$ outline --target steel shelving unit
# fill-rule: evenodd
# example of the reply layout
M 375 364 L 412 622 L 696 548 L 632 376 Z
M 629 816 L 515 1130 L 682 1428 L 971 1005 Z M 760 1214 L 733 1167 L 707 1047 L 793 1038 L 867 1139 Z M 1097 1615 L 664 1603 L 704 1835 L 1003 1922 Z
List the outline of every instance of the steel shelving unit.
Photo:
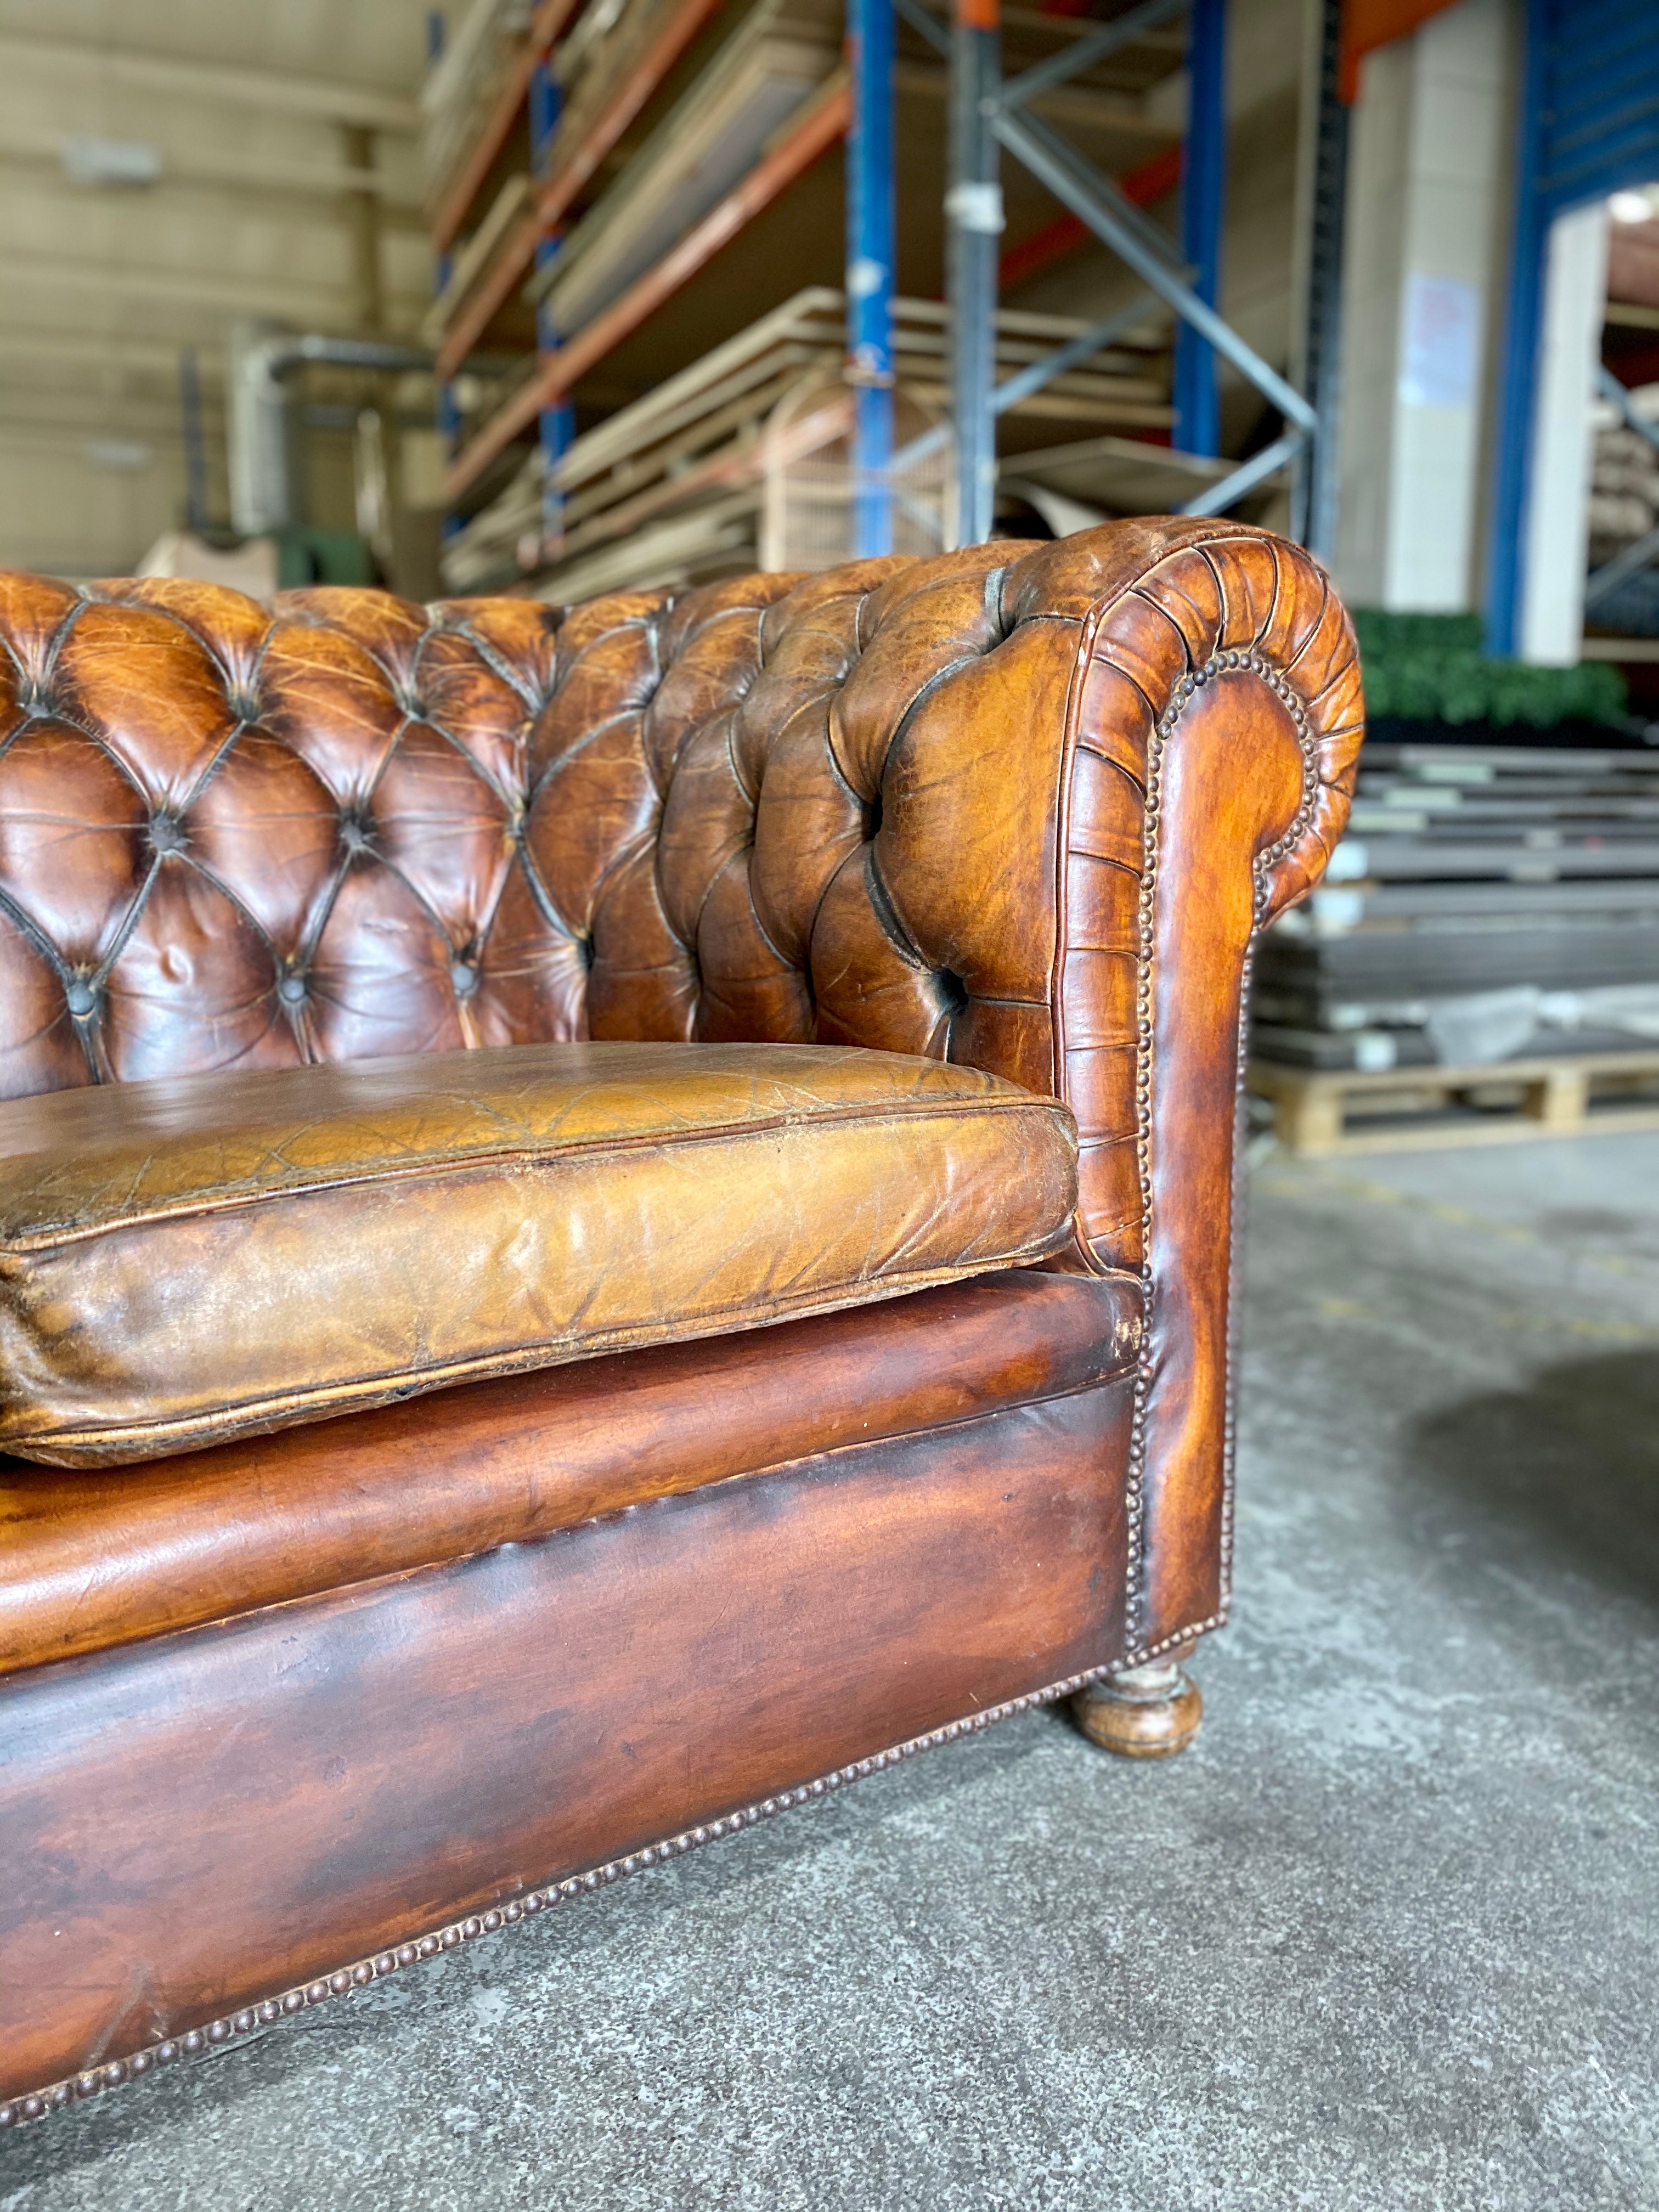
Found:
M 917 442 L 894 452 L 893 299 L 904 250 L 896 215 L 902 194 L 911 230 L 938 226 L 938 272 L 950 310 L 950 410 L 957 452 L 957 537 L 968 543 L 991 534 L 1000 420 L 1164 308 L 1176 324 L 1173 444 L 1188 455 L 1217 451 L 1216 362 L 1224 358 L 1281 414 L 1283 432 L 1237 469 L 1209 472 L 1188 511 L 1222 511 L 1312 452 L 1322 436 L 1322 413 L 1230 328 L 1215 307 L 1222 242 L 1226 0 L 1146 0 L 1105 23 L 988 0 L 955 0 L 948 18 L 918 0 L 846 0 L 846 61 L 774 136 L 745 174 L 600 310 L 567 331 L 538 310 L 534 346 L 490 411 L 456 438 L 445 485 L 453 508 L 476 506 L 530 434 L 551 461 L 569 442 L 572 398 L 673 300 L 710 282 L 720 256 L 836 149 L 843 145 L 847 377 L 854 392 L 854 545 L 868 553 L 891 544 L 891 475 L 919 457 Z M 529 181 L 515 213 L 438 339 L 437 373 L 447 387 L 484 349 L 501 352 L 501 328 L 538 268 L 557 260 L 566 226 L 589 204 L 717 30 L 723 0 L 678 0 L 574 134 L 556 82 L 561 43 L 580 28 L 582 0 L 541 0 L 475 140 L 441 194 L 432 234 L 441 257 L 453 257 L 517 146 L 528 145 Z M 1104 243 L 1141 281 L 1128 304 L 998 382 L 999 276 L 1013 283 L 1083 236 Z M 1186 64 L 1192 89 L 1189 136 L 1109 173 L 1074 143 L 1079 128 L 1114 149 L 1159 134 L 1100 74 L 1149 53 L 1154 74 Z M 937 198 L 915 201 L 921 125 L 944 108 Z M 1173 239 L 1143 208 L 1180 179 L 1182 235 Z M 1024 234 L 1006 246 L 1005 187 L 1018 194 Z M 555 500 L 544 523 L 550 542 L 561 526 Z

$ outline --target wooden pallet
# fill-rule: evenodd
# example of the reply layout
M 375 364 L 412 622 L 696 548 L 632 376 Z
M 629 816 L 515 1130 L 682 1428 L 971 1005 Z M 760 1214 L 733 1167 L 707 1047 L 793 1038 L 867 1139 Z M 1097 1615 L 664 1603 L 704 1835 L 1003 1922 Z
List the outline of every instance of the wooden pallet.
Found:
M 1308 1156 L 1464 1146 L 1659 1127 L 1659 1046 L 1625 1051 L 1519 1060 L 1477 1067 L 1401 1067 L 1382 1073 L 1309 1071 L 1257 1059 L 1249 1066 L 1249 1089 L 1273 1103 L 1274 1133 L 1288 1151 Z

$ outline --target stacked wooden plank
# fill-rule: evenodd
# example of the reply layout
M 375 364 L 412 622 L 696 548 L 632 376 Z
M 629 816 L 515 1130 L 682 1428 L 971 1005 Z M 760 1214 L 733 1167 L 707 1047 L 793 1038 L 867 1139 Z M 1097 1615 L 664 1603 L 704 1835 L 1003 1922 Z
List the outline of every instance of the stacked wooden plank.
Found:
M 827 0 L 758 0 L 588 213 L 574 225 L 530 289 L 544 301 L 557 332 L 565 337 L 580 330 L 663 256 L 755 167 L 775 137 L 829 79 L 841 60 L 840 9 Z
M 532 574 L 540 596 L 576 599 L 601 590 L 697 580 L 766 564 L 761 521 L 766 497 L 768 423 L 803 382 L 837 373 L 846 345 L 842 294 L 823 287 L 805 290 L 574 441 L 548 485 L 538 454 L 529 457 L 506 490 L 453 538 L 443 558 L 446 587 L 459 592 L 489 589 Z M 1023 404 L 1086 420 L 1166 419 L 1160 363 L 1121 346 L 1090 357 Z M 933 421 L 945 401 L 945 309 L 937 301 L 898 300 L 895 312 L 900 404 Z M 1086 327 L 1070 318 L 1004 312 L 999 318 L 998 374 L 1006 377 Z M 554 495 L 562 534 L 556 544 L 544 542 L 544 492 Z M 902 532 L 901 550 L 933 550 Z
M 447 271 L 422 331 L 447 374 L 470 354 L 485 328 L 527 349 L 536 343 L 531 302 L 522 295 L 538 241 L 571 204 L 587 194 L 638 112 L 720 0 L 476 0 L 422 93 L 422 160 L 426 196 Z M 525 164 L 526 98 L 532 70 L 545 62 L 556 88 L 559 117 L 553 156 L 546 176 L 533 179 Z
M 842 0 L 463 0 L 424 99 L 428 196 L 443 284 L 425 325 L 451 427 L 443 496 L 467 535 L 450 546 L 453 574 L 498 585 L 532 570 L 536 545 L 557 546 L 556 496 L 526 447 L 556 410 L 573 406 L 585 430 L 782 297 L 782 286 L 834 283 L 842 229 L 835 149 L 851 122 Z M 1081 440 L 1085 474 L 1110 480 L 1100 511 L 1146 506 L 1118 484 L 1144 471 L 1133 434 L 1170 426 L 1167 318 L 1153 319 L 1157 342 L 1071 366 L 1004 417 L 1004 451 L 1057 443 L 1004 504 L 1013 529 L 1074 526 L 1089 518 L 1047 479 L 1072 467 Z M 1172 87 L 1184 47 L 1178 26 L 1152 22 L 1032 104 L 1083 135 L 1089 155 L 1114 175 L 1165 166 L 1179 131 Z M 906 273 L 916 291 L 944 287 L 941 196 L 915 197 L 914 176 L 943 173 L 948 80 L 933 34 L 915 9 L 900 25 L 894 78 L 907 188 Z M 647 567 L 742 551 L 741 520 L 757 511 L 754 483 L 734 484 L 717 513 L 659 514 Z M 1006 15 L 1006 65 L 1012 75 L 1096 33 L 1089 20 L 1013 7 Z M 927 413 L 946 400 L 944 331 L 913 301 L 901 396 Z M 1000 350 L 1006 372 L 1023 367 L 1079 327 L 1067 318 L 1007 316 Z M 1053 212 L 1042 186 L 1020 171 L 1006 178 L 1010 232 L 1036 239 Z M 846 461 L 814 459 L 823 520 L 842 497 L 833 475 Z M 544 69 L 557 86 L 555 121 L 539 92 Z M 532 109 L 552 131 L 532 145 Z M 622 556 L 588 545 L 608 574 Z
M 453 27 L 443 53 L 426 80 L 421 97 L 420 155 L 424 196 L 430 208 L 439 207 L 483 129 L 510 70 L 525 30 L 523 0 L 472 0 Z
M 1510 1096 L 1511 1133 L 1524 1133 L 1547 1099 L 1552 1127 L 1575 1124 L 1562 1102 L 1571 1091 L 1581 1121 L 1593 1095 L 1613 1079 L 1642 1096 L 1659 1084 L 1659 751 L 1367 744 L 1349 830 L 1319 891 L 1268 933 L 1256 965 L 1252 1087 L 1278 1101 L 1281 1131 L 1304 1149 L 1398 1139 L 1376 1116 L 1429 1108 L 1438 1116 L 1403 1133 L 1443 1142 L 1458 1098 L 1483 1091 L 1495 1106 Z

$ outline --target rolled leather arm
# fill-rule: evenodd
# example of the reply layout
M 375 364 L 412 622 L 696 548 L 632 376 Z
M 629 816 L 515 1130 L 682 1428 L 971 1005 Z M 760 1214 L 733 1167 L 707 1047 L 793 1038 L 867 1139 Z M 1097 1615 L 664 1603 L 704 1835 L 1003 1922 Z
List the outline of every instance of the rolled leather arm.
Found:
M 667 803 L 659 860 L 669 884 L 700 877 L 707 893 L 678 901 L 702 981 L 696 1035 L 798 1035 L 966 1060 L 1066 1100 L 1080 1129 L 1080 1200 L 1069 1250 L 1052 1266 L 1139 1277 L 1149 1307 L 1130 1495 L 1132 1649 L 1151 1654 L 1219 1621 L 1227 1601 L 1231 1433 L 1229 1353 L 1243 1009 L 1252 947 L 1263 924 L 1316 882 L 1345 820 L 1363 721 L 1357 657 L 1350 627 L 1321 568 L 1296 546 L 1235 523 L 1179 520 L 1121 523 L 1031 550 L 996 544 L 897 568 L 875 563 L 799 589 L 767 612 L 757 674 L 730 728 L 697 733 L 681 757 Z M 709 810 L 718 792 L 730 820 L 723 846 Z
M 1079 641 L 1055 1016 L 1060 1094 L 1073 1103 L 1091 1155 L 1080 1209 L 1079 1243 L 1090 1263 L 1138 1267 L 1147 1289 L 1149 1334 L 1140 1376 L 1130 1494 L 1131 1640 L 1148 1656 L 1220 1620 L 1227 1605 L 1231 1540 L 1234 1253 L 1240 1214 L 1237 1172 L 1249 969 L 1259 931 L 1317 882 L 1346 821 L 1364 721 L 1358 657 L 1348 621 L 1322 571 L 1300 549 L 1246 530 L 1136 526 L 1120 541 L 1136 573 L 1091 608 Z

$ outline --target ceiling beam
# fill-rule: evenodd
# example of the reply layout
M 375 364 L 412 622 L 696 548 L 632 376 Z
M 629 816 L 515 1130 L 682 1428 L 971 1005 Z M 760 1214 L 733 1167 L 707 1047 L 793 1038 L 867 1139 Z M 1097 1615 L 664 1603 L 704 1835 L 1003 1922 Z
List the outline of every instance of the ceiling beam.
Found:
M 138 372 L 154 370 L 175 375 L 181 346 L 191 341 L 69 330 L 46 325 L 31 325 L 14 317 L 0 325 L 0 364 L 17 362 L 47 362 Z M 197 342 L 200 373 L 205 386 L 222 379 L 222 337 L 216 335 L 212 340 Z
M 378 88 L 175 58 L 155 52 L 8 31 L 0 33 L 0 66 L 9 75 L 31 64 L 73 69 L 137 90 L 283 112 L 323 121 L 351 122 L 402 135 L 414 135 L 419 125 L 415 99 Z
M 179 189 L 234 193 L 246 197 L 276 196 L 338 200 L 349 192 L 380 195 L 383 220 L 401 230 L 426 232 L 424 214 L 414 202 L 391 199 L 389 181 L 380 170 L 255 158 L 217 166 L 185 155 L 181 161 L 169 149 L 164 153 L 161 173 L 155 185 L 115 190 L 117 202 L 151 204 L 156 194 Z M 75 182 L 64 173 L 58 141 L 52 139 L 27 140 L 15 134 L 0 144 L 0 165 L 46 173 L 51 185 L 82 201 L 106 198 L 109 189 Z
M 340 312 L 350 290 L 349 278 L 307 280 L 252 271 L 233 276 L 88 258 L 73 260 L 63 255 L 0 251 L 0 284 L 31 283 L 103 294 L 106 297 L 155 301 L 247 313 L 281 313 L 307 320 L 313 327 L 349 321 Z M 393 315 L 393 336 L 415 329 L 428 302 L 427 294 L 402 290 L 391 295 L 401 313 Z M 8 315 L 15 324 L 15 299 L 8 303 Z

